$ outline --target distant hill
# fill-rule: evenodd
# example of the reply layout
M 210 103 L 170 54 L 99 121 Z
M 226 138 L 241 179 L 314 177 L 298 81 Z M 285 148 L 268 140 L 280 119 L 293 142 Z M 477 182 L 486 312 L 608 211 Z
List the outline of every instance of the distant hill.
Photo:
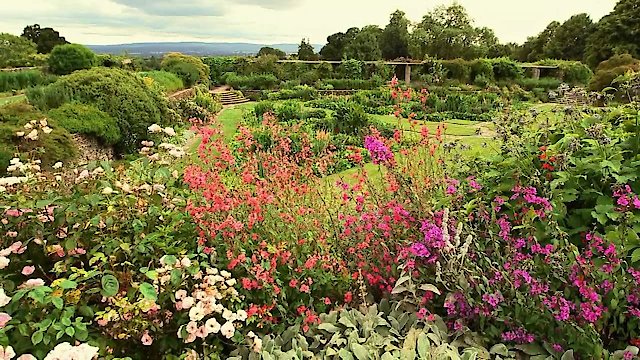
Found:
M 152 43 L 137 43 L 110 45 L 86 45 L 95 52 L 101 54 L 122 54 L 124 53 L 141 56 L 162 55 L 171 52 L 180 52 L 185 54 L 198 55 L 202 56 L 207 55 L 254 55 L 264 46 L 268 46 L 280 49 L 287 53 L 297 53 L 298 49 L 298 44 L 274 44 L 270 45 L 250 43 L 227 43 L 187 42 L 157 42 Z M 317 51 L 321 50 L 322 45 L 314 45 Z

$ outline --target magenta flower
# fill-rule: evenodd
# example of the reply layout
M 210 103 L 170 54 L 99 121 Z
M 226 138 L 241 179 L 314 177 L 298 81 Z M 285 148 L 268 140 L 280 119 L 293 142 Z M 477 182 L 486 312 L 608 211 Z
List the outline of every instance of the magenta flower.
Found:
M 393 152 L 380 140 L 378 138 L 371 136 L 366 136 L 364 143 L 365 148 L 369 151 L 371 159 L 374 164 L 380 164 L 387 165 L 391 164 L 394 158 Z

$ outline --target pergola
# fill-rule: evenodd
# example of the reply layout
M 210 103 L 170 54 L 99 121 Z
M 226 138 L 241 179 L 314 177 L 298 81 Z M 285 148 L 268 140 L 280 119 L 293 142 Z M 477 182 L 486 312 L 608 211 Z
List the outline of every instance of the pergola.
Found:
M 419 62 L 393 61 L 385 61 L 381 63 L 386 65 L 401 66 L 405 66 L 405 82 L 410 84 L 411 78 L 411 66 L 418 66 L 422 65 L 426 63 L 425 61 Z M 532 77 L 539 80 L 542 69 L 558 69 L 558 66 L 554 66 L 530 64 L 520 64 L 519 66 L 524 69 L 532 69 Z M 331 64 L 342 64 L 343 61 L 333 61 L 311 60 L 279 60 L 278 63 L 291 63 L 314 64 L 328 63 Z M 376 64 L 381 62 L 379 61 L 363 61 L 363 63 L 368 64 Z

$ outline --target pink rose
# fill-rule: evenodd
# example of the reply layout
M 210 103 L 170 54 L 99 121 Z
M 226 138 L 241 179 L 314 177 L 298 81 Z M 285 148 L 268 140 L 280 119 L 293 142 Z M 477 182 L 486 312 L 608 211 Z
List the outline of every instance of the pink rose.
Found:
M 21 273 L 26 276 L 29 276 L 34 273 L 35 269 L 35 266 L 24 266 Z
M 141 339 L 143 345 L 148 346 L 152 344 L 153 342 L 153 338 L 149 335 L 148 331 L 145 331 Z
M 4 328 L 12 318 L 9 314 L 3 312 L 1 313 L 0 314 L 0 328 Z
M 41 278 L 38 278 L 34 279 L 30 279 L 28 280 L 19 287 L 22 288 L 34 288 L 39 286 L 43 286 L 45 284 L 44 280 L 40 279 Z

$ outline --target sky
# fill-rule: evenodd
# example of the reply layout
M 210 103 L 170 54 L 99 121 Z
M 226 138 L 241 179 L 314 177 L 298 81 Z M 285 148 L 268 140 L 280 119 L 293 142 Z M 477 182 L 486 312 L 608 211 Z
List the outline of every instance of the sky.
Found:
M 324 44 L 328 35 L 356 26 L 375 24 L 384 27 L 388 21 L 390 14 L 397 9 L 403 10 L 411 21 L 416 22 L 436 6 L 452 4 L 451 0 L 213 0 L 0 0 L 0 31 L 19 35 L 26 25 L 37 23 L 44 27 L 52 27 L 60 32 L 70 42 L 95 45 L 140 42 L 183 41 L 230 42 L 251 42 L 265 44 L 288 43 L 299 43 L 302 38 L 309 38 L 313 44 Z M 596 20 L 609 13 L 617 0 L 457 0 L 460 4 L 466 7 L 477 26 L 486 26 L 492 28 L 502 42 L 524 42 L 527 37 L 539 33 L 553 20 L 563 21 L 575 14 L 585 12 Z

